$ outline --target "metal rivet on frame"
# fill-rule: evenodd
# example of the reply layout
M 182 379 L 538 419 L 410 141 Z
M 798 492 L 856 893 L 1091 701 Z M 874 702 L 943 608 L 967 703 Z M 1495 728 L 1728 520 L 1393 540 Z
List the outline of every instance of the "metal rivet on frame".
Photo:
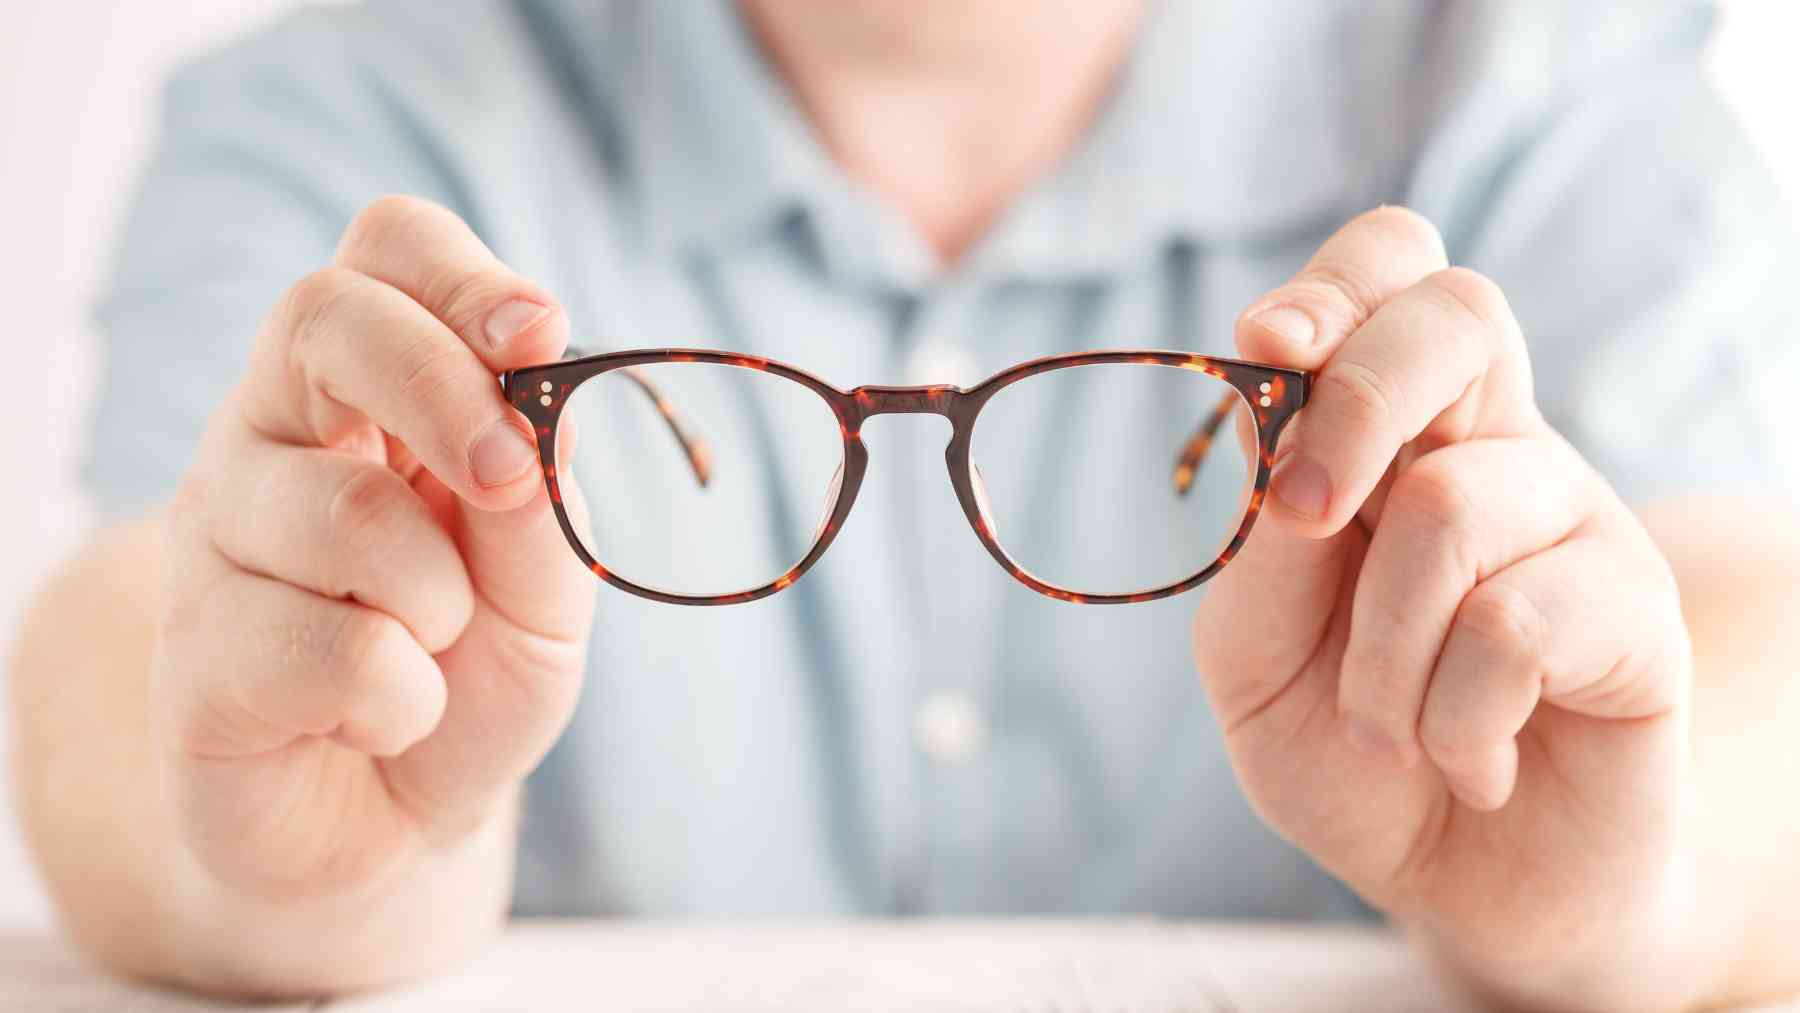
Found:
M 1272 391 L 1272 382 L 1264 381 L 1259 386 L 1259 391 L 1263 394 L 1270 394 Z
M 539 400 L 540 404 L 546 407 L 551 406 L 553 398 L 549 394 L 545 394 L 540 396 Z
M 1272 400 L 1269 396 L 1265 395 L 1259 399 L 1259 404 L 1263 407 L 1267 408 L 1272 406 Z
M 551 392 L 553 388 L 552 381 L 546 380 L 541 382 L 540 386 L 540 390 L 545 393 Z M 1266 392 L 1268 385 L 1264 384 L 1265 393 Z

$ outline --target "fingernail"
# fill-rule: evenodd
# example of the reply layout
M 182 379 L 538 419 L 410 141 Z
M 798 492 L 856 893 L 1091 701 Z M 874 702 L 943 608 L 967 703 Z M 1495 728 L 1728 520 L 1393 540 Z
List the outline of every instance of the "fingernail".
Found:
M 471 469 L 477 482 L 486 487 L 502 486 L 516 480 L 530 468 L 536 459 L 536 449 L 528 437 L 516 427 L 505 421 L 500 421 L 493 424 L 472 446 L 469 457 Z
M 1289 342 L 1298 345 L 1310 345 L 1315 339 L 1317 327 L 1310 315 L 1294 307 L 1283 305 L 1277 305 L 1256 313 L 1251 319 L 1260 325 L 1274 332 Z
M 1271 480 L 1271 487 L 1276 496 L 1288 510 L 1305 519 L 1315 520 L 1324 516 L 1328 507 L 1331 489 L 1329 477 L 1324 469 L 1316 462 L 1299 454 L 1291 454 L 1277 464 Z
M 534 326 L 550 312 L 550 308 L 528 300 L 514 299 L 503 304 L 491 312 L 484 326 L 489 345 L 497 349 Z

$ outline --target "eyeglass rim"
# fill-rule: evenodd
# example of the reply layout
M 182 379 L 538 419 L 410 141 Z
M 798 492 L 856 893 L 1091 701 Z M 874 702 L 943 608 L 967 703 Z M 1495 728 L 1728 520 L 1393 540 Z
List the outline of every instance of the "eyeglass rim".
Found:
M 505 397 L 531 423 L 553 512 L 572 551 L 592 573 L 619 590 L 662 603 L 685 605 L 728 605 L 760 600 L 793 585 L 824 554 L 847 519 L 867 468 L 867 452 L 860 438 L 861 424 L 874 415 L 898 413 L 938 414 L 951 422 L 953 435 L 945 453 L 952 485 L 969 523 L 992 558 L 1019 582 L 1048 597 L 1079 604 L 1124 604 L 1150 601 L 1182 593 L 1214 577 L 1246 543 L 1265 498 L 1280 432 L 1305 404 L 1312 378 L 1309 372 L 1269 364 L 1177 350 L 1145 348 L 1105 349 L 1044 356 L 1008 367 L 967 388 L 950 385 L 837 387 L 808 372 L 771 358 L 719 349 L 666 347 L 592 353 L 502 373 L 499 378 Z M 754 588 L 721 594 L 683 594 L 635 582 L 603 566 L 584 546 L 563 505 L 556 470 L 556 441 L 561 411 L 576 388 L 592 378 L 622 368 L 663 363 L 700 363 L 733 366 L 780 376 L 809 388 L 826 402 L 838 420 L 843 449 L 843 475 L 826 519 L 802 559 L 776 578 Z M 1042 580 L 1013 559 L 994 537 L 971 481 L 971 438 L 981 410 L 998 391 L 1029 377 L 1059 369 L 1109 363 L 1170 366 L 1203 372 L 1232 386 L 1250 412 L 1257 438 L 1256 473 L 1238 530 L 1209 565 L 1181 580 L 1150 589 L 1121 593 L 1084 593 Z

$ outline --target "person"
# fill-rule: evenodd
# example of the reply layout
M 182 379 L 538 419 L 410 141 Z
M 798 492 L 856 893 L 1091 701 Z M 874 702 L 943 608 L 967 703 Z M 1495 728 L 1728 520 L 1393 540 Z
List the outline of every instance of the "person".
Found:
M 1475 992 L 1512 1005 L 1665 1010 L 1800 988 L 1800 812 L 1782 775 L 1799 762 L 1797 461 L 1782 438 L 1796 367 L 1788 233 L 1768 180 L 1696 62 L 1713 14 L 1702 5 L 1231 3 L 966 3 L 387 0 L 306 10 L 179 73 L 99 317 L 108 339 L 87 480 L 112 524 L 40 591 L 13 676 L 22 823 L 72 936 L 116 972 L 222 994 L 324 994 L 403 980 L 462 960 L 517 913 L 770 913 L 1149 912 L 1174 916 L 1390 917 Z M 1283 436 L 1264 515 L 1238 558 L 1197 594 L 1109 609 L 1035 596 L 984 560 L 954 512 L 925 420 L 872 421 L 870 483 L 831 555 L 785 593 L 748 606 L 685 609 L 618 594 L 577 566 L 551 514 L 530 433 L 502 398 L 497 372 L 556 360 L 572 340 L 608 349 L 696 343 L 780 358 L 838 382 L 967 383 L 1032 356 L 1145 342 L 1314 371 L 1309 400 Z M 1040 451 L 1078 456 L 1099 406 L 1077 404 Z

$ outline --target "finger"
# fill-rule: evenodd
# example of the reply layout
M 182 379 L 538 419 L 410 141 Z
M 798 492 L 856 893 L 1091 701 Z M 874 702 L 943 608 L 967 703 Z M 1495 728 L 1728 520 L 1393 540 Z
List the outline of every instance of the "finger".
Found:
M 1316 538 L 1334 534 L 1357 513 L 1404 446 L 1424 436 L 1432 446 L 1483 436 L 1519 435 L 1543 426 L 1532 398 L 1529 366 L 1522 335 L 1502 293 L 1491 281 L 1466 269 L 1452 268 L 1434 274 L 1387 302 L 1338 348 L 1311 383 L 1307 405 L 1290 424 L 1270 486 L 1284 527 Z
M 398 289 L 343 268 L 329 268 L 308 277 L 293 288 L 259 334 L 241 402 L 246 421 L 262 434 L 284 442 L 330 446 L 372 422 L 401 440 L 429 469 L 460 496 L 489 509 L 506 509 L 526 501 L 537 484 L 536 452 L 526 422 L 504 399 L 492 373 L 455 334 Z
M 1310 371 L 1318 369 L 1344 340 L 1364 324 L 1384 302 L 1448 265 L 1444 244 L 1436 228 L 1425 218 L 1405 208 L 1386 206 L 1359 215 L 1326 241 L 1296 277 L 1254 302 L 1240 317 L 1236 326 L 1236 345 L 1244 357 Z
M 491 372 L 554 361 L 562 355 L 570 336 L 566 313 L 548 291 L 516 275 L 499 260 L 460 217 L 444 207 L 416 197 L 393 196 L 376 201 L 358 215 L 346 231 L 337 249 L 336 264 L 379 280 L 408 295 L 452 330 L 476 353 Z
M 400 622 L 375 609 L 330 599 L 276 580 L 241 571 L 216 554 L 203 585 L 165 622 L 163 656 L 185 658 L 184 669 L 174 677 L 188 689 L 175 709 L 175 734 L 191 755 L 220 759 L 257 755 L 278 749 L 303 736 L 329 737 L 353 749 L 379 756 L 395 755 L 429 735 L 442 712 L 446 692 L 438 666 Z
M 1474 809 L 1493 810 L 1505 804 L 1515 787 L 1518 755 L 1516 737 L 1544 698 L 1565 709 L 1605 719 L 1647 718 L 1667 712 L 1679 699 L 1678 666 L 1659 664 L 1686 649 L 1677 602 L 1666 569 L 1647 551 L 1620 552 L 1620 539 L 1603 523 L 1587 525 L 1567 541 L 1504 569 L 1478 585 L 1463 599 L 1431 678 L 1419 729 L 1425 751 L 1460 800 Z M 1619 608 L 1619 601 L 1639 602 L 1638 607 Z
M 515 624 L 556 639 L 581 639 L 590 624 L 596 576 L 585 568 L 567 541 L 554 513 L 547 489 L 541 485 L 538 496 L 525 506 L 508 512 L 461 508 L 454 522 L 454 534 L 475 587 Z M 571 445 L 558 438 L 557 489 L 565 512 L 577 525 L 585 523 L 585 499 L 579 481 L 569 481 Z
M 1342 587 L 1344 561 L 1361 552 L 1361 545 L 1325 544 L 1296 534 L 1264 516 L 1239 554 L 1209 585 L 1199 605 L 1194 632 L 1196 661 L 1229 728 L 1231 713 L 1246 712 L 1280 686 L 1312 654 Z M 1447 264 L 1442 240 L 1428 220 L 1403 208 L 1383 207 L 1357 217 L 1329 239 L 1292 280 L 1253 303 L 1236 324 L 1237 349 L 1245 358 L 1314 370 L 1385 302 Z
M 1344 593 L 1344 577 L 1364 550 L 1360 531 L 1349 531 L 1344 538 L 1320 540 L 1294 536 L 1260 524 L 1230 563 L 1207 584 L 1196 610 L 1192 631 L 1194 660 L 1218 721 L 1226 732 L 1232 732 L 1289 686 L 1296 672 L 1316 653 Z
M 460 636 L 473 610 L 473 593 L 456 545 L 403 477 L 387 466 L 335 451 L 271 443 L 252 437 L 240 449 L 232 473 L 240 478 L 212 506 L 211 532 L 215 546 L 240 569 L 296 585 L 329 598 L 352 599 L 399 619 L 428 654 L 445 649 Z
M 517 784 L 541 759 L 567 723 L 580 689 L 598 579 L 581 565 L 564 538 L 543 490 L 526 507 L 488 513 L 458 503 L 451 522 L 477 595 L 473 616 L 462 638 L 440 657 L 450 696 L 435 735 L 385 766 L 389 785 L 416 809 L 434 811 L 454 824 L 460 813 L 483 813 L 498 794 Z M 569 480 L 568 447 L 559 442 L 558 486 L 564 507 L 576 525 L 585 524 L 585 504 L 578 482 Z
M 1477 584 L 1518 560 L 1561 541 L 1598 508 L 1598 479 L 1567 444 L 1546 438 L 1482 439 L 1446 447 L 1418 459 L 1396 477 L 1357 579 L 1351 614 L 1351 633 L 1341 666 L 1337 703 L 1352 739 L 1373 753 L 1409 764 L 1419 757 L 1418 724 L 1430 676 L 1460 603 Z

